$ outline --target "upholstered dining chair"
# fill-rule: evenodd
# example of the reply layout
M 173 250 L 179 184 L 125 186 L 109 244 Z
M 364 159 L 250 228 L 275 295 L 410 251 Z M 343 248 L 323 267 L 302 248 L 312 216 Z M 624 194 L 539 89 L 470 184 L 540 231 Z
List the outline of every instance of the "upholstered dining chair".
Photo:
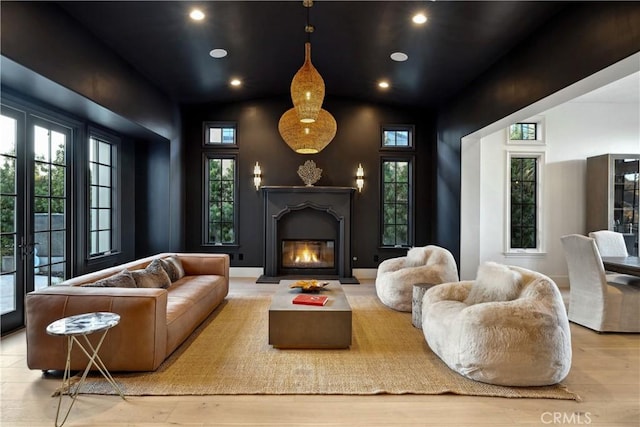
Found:
M 479 265 L 476 279 L 444 284 L 430 288 L 425 294 L 422 301 L 422 329 L 427 343 L 434 353 L 456 372 L 472 380 L 504 386 L 540 386 L 558 383 L 566 377 L 570 369 L 572 360 L 571 333 L 565 307 L 559 289 L 549 277 L 527 269 L 490 262 Z
M 600 332 L 640 332 L 640 277 L 618 274 L 606 275 L 598 247 L 594 239 L 589 237 L 576 234 L 561 237 L 568 268 L 570 286 L 569 317 L 570 321 Z
M 393 258 L 385 260 L 378 266 L 377 275 L 375 283 L 377 295 L 381 302 L 391 308 L 399 311 L 412 312 L 413 285 L 421 283 L 432 284 L 439 284 L 449 282 L 458 281 L 458 274 L 457 265 L 452 254 L 444 248 L 433 245 L 422 247 L 415 247 L 410 249 L 406 256 Z
M 620 233 L 608 230 L 599 230 L 601 231 L 590 232 L 589 237 L 594 239 L 600 255 L 606 257 L 624 257 L 628 256 L 628 253 L 625 241 L 623 235 Z

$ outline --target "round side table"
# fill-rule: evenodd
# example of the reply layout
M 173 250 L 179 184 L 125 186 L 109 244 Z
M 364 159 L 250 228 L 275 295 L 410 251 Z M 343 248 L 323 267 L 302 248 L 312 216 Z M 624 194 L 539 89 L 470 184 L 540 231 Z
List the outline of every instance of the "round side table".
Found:
M 434 286 L 434 284 L 425 283 L 413 284 L 412 295 L 412 323 L 414 327 L 421 329 L 422 327 L 422 300 L 424 295 L 427 290 Z
M 100 358 L 98 353 L 108 331 L 119 323 L 121 317 L 117 314 L 108 312 L 97 312 L 76 315 L 56 320 L 47 326 L 46 331 L 49 335 L 58 336 L 63 336 L 67 338 L 67 358 L 60 391 L 55 423 L 56 427 L 63 426 L 76 400 L 79 391 L 84 382 L 91 367 L 95 366 L 121 397 L 125 399 L 124 395 Z M 73 391 L 70 379 L 71 354 L 74 343 L 78 346 L 89 359 L 88 363 L 80 380 Z M 65 388 L 72 400 L 61 423 L 58 424 L 62 399 Z M 103 332 L 95 348 L 87 336 L 99 332 Z M 84 336 L 84 344 L 77 337 Z

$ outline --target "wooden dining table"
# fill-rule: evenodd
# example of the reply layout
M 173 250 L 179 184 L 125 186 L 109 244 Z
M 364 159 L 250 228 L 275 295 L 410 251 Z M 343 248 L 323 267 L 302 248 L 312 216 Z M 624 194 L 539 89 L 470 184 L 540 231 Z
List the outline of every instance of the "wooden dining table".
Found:
M 628 256 L 626 257 L 602 257 L 603 264 L 606 271 L 610 271 L 629 275 L 640 276 L 640 258 L 637 256 Z

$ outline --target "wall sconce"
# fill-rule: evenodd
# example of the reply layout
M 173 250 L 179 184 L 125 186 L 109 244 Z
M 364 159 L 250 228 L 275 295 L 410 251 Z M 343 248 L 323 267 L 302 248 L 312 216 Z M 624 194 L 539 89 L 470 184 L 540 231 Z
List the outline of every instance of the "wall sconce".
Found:
M 258 191 L 261 185 L 262 173 L 260 166 L 258 162 L 256 162 L 253 172 L 253 180 L 256 191 Z
M 361 192 L 364 184 L 364 172 L 361 164 L 359 164 L 359 165 L 356 172 L 356 185 L 358 189 L 359 192 Z

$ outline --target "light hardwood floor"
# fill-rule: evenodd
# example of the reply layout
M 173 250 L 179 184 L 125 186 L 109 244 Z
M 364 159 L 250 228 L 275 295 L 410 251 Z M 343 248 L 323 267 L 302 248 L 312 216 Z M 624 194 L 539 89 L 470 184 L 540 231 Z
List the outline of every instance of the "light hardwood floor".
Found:
M 573 362 L 571 371 L 564 383 L 583 398 L 581 402 L 546 399 L 510 399 L 448 395 L 432 396 L 405 395 L 349 396 L 194 396 L 160 397 L 128 397 L 126 401 L 114 396 L 80 395 L 65 426 L 211 426 L 215 425 L 242 426 L 251 425 L 296 426 L 494 426 L 586 425 L 636 427 L 640 425 L 640 334 L 600 334 L 572 324 Z M 25 360 L 26 348 L 24 331 L 19 331 L 0 340 L 0 375 L 1 387 L 0 426 L 50 426 L 54 423 L 57 400 L 50 395 L 60 384 L 60 378 L 43 378 L 41 371 L 28 371 Z M 256 284 L 251 279 L 232 279 L 231 293 L 272 293 L 274 285 Z M 375 293 L 372 280 L 358 285 L 345 286 L 347 294 Z

